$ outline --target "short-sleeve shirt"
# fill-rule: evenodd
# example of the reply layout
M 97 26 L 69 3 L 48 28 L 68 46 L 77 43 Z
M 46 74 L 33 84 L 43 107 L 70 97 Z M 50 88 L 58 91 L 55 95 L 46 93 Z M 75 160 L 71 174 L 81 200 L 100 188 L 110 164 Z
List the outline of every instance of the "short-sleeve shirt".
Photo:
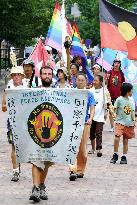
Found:
M 105 117 L 105 109 L 104 104 L 107 104 L 108 102 L 106 94 L 106 89 L 105 91 L 103 87 L 98 89 L 95 89 L 94 87 L 89 90 L 93 93 L 93 94 L 96 104 L 95 109 L 95 113 L 93 119 L 94 121 L 99 122 L 105 122 L 104 115 Z
M 125 82 L 125 80 L 124 75 L 122 71 L 114 71 L 114 69 L 111 70 L 113 71 L 109 71 L 108 74 L 110 74 L 110 76 L 108 82 L 108 89 L 110 93 L 112 99 L 117 99 L 121 94 L 121 87 L 123 82 Z
M 85 120 L 86 123 L 89 118 L 89 113 L 88 115 L 89 109 L 91 106 L 95 106 L 96 104 L 93 94 L 90 92 L 88 92 L 88 96 L 87 107 Z
M 58 80 L 55 84 L 55 88 L 61 88 L 60 85 L 59 81 Z M 63 88 L 71 88 L 70 84 L 66 81 L 65 82 L 65 87 Z
M 71 77 L 71 81 L 73 88 L 76 88 L 76 77 L 72 75 Z
M 132 101 L 128 98 L 126 98 L 121 96 L 119 97 L 118 97 L 114 105 L 114 109 L 115 108 L 117 109 L 116 114 L 116 123 L 119 123 L 125 126 L 134 126 L 132 118 L 132 112 L 135 111 L 134 105 L 133 105 Z

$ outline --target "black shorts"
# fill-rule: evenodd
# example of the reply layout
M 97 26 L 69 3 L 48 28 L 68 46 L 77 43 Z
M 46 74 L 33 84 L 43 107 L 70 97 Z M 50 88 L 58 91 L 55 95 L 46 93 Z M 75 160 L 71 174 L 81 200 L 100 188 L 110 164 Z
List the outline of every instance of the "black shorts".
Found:
M 103 129 L 103 127 L 104 123 L 102 122 L 97 122 L 93 120 L 90 128 L 90 139 L 92 140 L 96 139 L 96 136 L 101 135 L 102 135 Z

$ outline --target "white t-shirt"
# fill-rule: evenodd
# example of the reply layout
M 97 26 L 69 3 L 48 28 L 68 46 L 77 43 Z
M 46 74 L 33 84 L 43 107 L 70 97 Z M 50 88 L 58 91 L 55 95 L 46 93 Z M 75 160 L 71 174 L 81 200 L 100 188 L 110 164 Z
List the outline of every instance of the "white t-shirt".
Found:
M 29 88 L 29 83 L 30 79 L 24 78 L 22 80 L 23 86 L 27 88 L 28 86 Z M 7 85 L 7 89 L 9 86 L 11 88 L 13 84 L 13 80 L 12 79 L 10 80 L 9 81 Z M 34 77 L 32 82 L 32 86 L 33 88 L 37 87 L 35 80 L 35 77 Z M 38 87 L 42 85 L 41 79 L 38 77 Z
M 38 82 L 36 82 L 36 76 L 34 76 L 32 83 L 32 88 L 34 88 L 38 87 L 42 85 L 42 82 L 40 78 L 38 76 L 37 78 Z M 28 86 L 29 88 L 29 83 L 30 79 L 24 78 L 22 81 L 24 86 Z M 38 83 L 38 85 L 35 84 Z
M 104 106 L 107 102 L 107 98 L 105 92 L 104 94 L 103 88 L 97 89 L 95 89 L 94 87 L 89 90 L 93 93 L 93 95 L 96 102 L 95 111 L 95 113 L 93 119 L 94 121 L 101 122 L 105 122 L 104 116 L 105 114 L 105 106 Z

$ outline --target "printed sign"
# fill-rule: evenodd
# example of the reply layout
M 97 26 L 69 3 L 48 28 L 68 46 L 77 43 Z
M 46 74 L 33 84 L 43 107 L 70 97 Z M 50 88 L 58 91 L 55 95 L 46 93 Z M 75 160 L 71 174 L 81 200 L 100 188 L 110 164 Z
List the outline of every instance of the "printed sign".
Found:
M 17 158 L 18 162 L 41 161 L 49 161 L 57 163 L 66 164 L 72 164 L 75 162 L 76 156 L 78 152 L 83 130 L 84 126 L 87 104 L 88 90 L 68 89 L 42 89 L 36 88 L 34 89 L 25 89 L 7 90 L 7 99 L 9 119 L 12 129 L 13 136 L 14 142 L 16 149 Z

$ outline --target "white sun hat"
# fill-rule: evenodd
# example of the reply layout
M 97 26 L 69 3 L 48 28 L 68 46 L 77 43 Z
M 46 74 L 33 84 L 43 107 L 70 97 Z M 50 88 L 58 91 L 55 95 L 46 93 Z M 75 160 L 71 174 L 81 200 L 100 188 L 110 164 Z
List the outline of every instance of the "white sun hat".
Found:
M 13 74 L 18 74 L 16 73 L 24 75 L 23 68 L 22 66 L 15 66 L 17 67 L 12 67 L 10 74 L 10 75 Z

